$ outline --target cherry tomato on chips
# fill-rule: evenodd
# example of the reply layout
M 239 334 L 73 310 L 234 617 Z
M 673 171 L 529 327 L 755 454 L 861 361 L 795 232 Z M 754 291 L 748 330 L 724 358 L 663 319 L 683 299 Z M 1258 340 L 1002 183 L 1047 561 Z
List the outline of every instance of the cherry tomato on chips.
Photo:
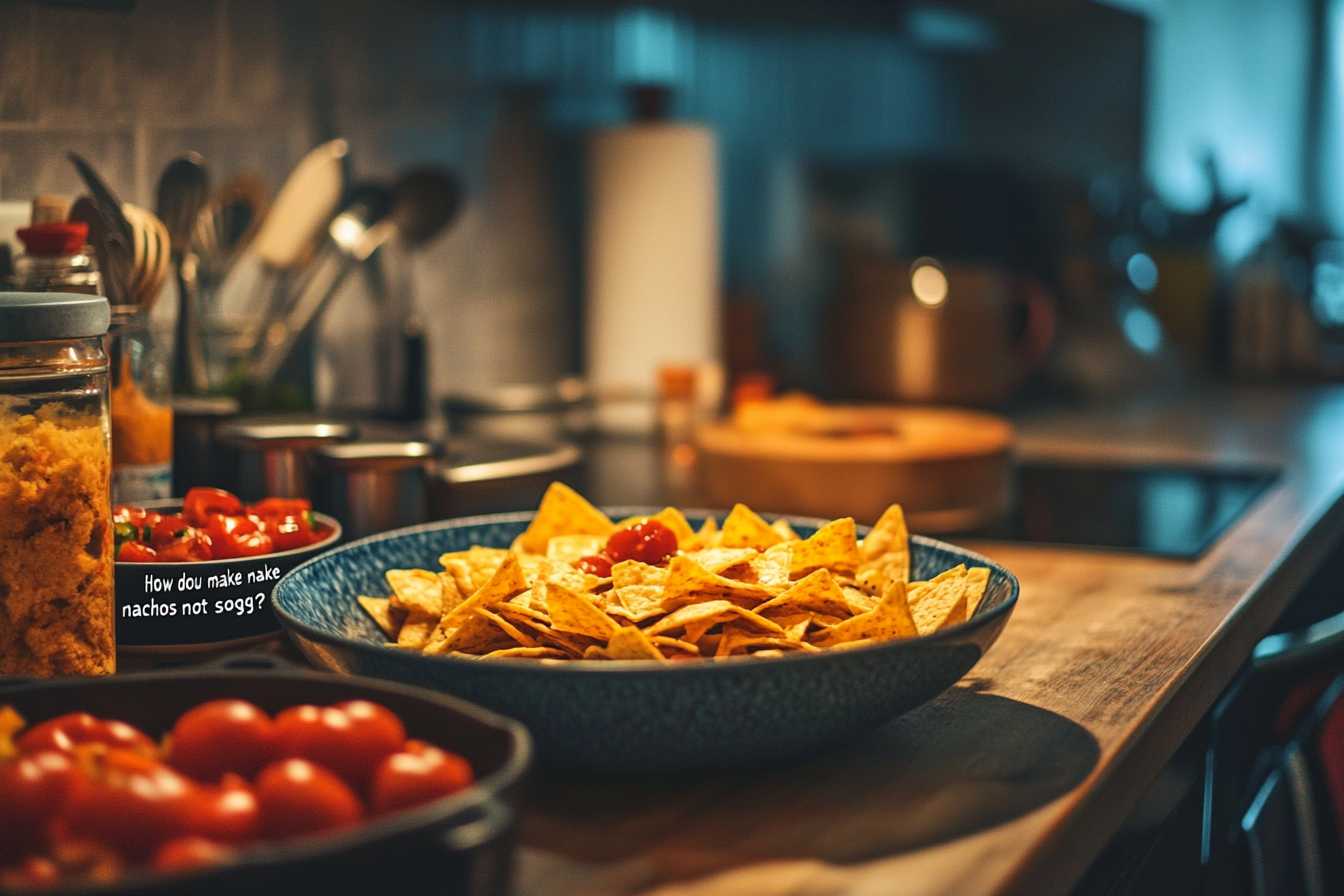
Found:
M 613 564 L 626 560 L 634 560 L 653 565 L 661 564 L 677 553 L 678 545 L 675 533 L 658 520 L 649 519 L 618 530 L 612 534 L 608 540 L 605 553 Z
M 583 572 L 597 576 L 601 578 L 611 577 L 612 560 L 604 554 L 584 556 L 571 564 L 571 565 Z
M 153 868 L 165 872 L 182 871 L 206 865 L 220 863 L 232 857 L 233 850 L 226 845 L 198 836 L 186 836 L 167 841 L 156 850 L 153 859 Z

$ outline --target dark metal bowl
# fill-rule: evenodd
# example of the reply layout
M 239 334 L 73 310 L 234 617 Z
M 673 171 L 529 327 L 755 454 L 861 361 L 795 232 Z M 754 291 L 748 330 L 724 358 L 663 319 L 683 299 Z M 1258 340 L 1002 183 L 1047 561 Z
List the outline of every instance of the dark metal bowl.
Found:
M 963 562 L 992 570 L 985 595 L 973 619 L 932 635 L 846 651 L 828 651 L 763 660 L 749 657 L 658 665 L 642 662 L 544 662 L 434 657 L 386 646 L 386 636 L 356 603 L 357 594 L 384 595 L 388 589 L 383 573 L 391 568 L 439 568 L 439 555 L 475 545 L 505 547 L 524 529 L 533 514 L 518 512 L 427 524 L 356 541 L 299 566 L 275 587 L 273 608 L 290 635 L 314 664 L 340 672 L 393 679 L 430 687 L 477 702 L 525 722 L 537 741 L 539 763 L 550 767 L 612 771 L 660 771 L 726 769 L 790 761 L 836 745 L 933 698 L 965 675 L 997 638 L 1017 601 L 1018 579 L 996 562 L 952 545 L 920 537 L 912 538 L 912 577 L 923 580 Z M 823 521 L 789 517 L 792 527 L 806 538 Z M 613 518 L 654 511 L 636 508 L 612 508 Z
M 417 808 L 364 823 L 355 828 L 287 843 L 250 847 L 235 862 L 171 876 L 146 870 L 129 873 L 111 885 L 66 887 L 42 892 L 107 896 L 114 894 L 315 893 L 331 894 L 422 893 L 500 896 L 507 893 L 514 800 L 531 756 L 531 740 L 520 724 L 452 697 L 393 683 L 269 668 L 276 661 L 271 656 L 242 657 L 234 663 L 254 663 L 262 668 L 218 668 L 14 684 L 0 681 L 0 704 L 10 704 L 32 724 L 76 710 L 126 721 L 155 737 L 167 731 L 182 712 L 207 700 L 227 697 L 245 699 L 272 713 L 299 704 L 327 705 L 351 699 L 368 699 L 387 706 L 402 718 L 409 734 L 461 754 L 470 761 L 479 778 L 473 787 Z
M 167 563 L 118 562 L 114 563 L 117 649 L 140 653 L 212 651 L 240 648 L 275 635 L 281 628 L 270 606 L 270 594 L 277 580 L 301 563 L 337 545 L 344 535 L 341 524 L 334 517 L 314 512 L 315 519 L 333 530 L 327 538 L 307 546 L 258 556 L 191 562 Z M 136 505 L 167 514 L 181 511 L 181 499 L 144 502 Z M 151 579 L 162 587 L 151 587 Z

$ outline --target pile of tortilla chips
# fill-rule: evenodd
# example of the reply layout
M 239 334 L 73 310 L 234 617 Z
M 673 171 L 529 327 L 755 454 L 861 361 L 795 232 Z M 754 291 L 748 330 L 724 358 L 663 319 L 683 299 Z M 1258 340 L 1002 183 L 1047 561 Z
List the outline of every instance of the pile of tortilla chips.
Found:
M 958 566 L 926 582 L 909 583 L 910 552 L 902 508 L 892 504 L 865 538 L 858 541 L 853 518 L 830 521 L 809 538 L 801 540 L 782 519 L 771 524 L 743 505 L 736 505 L 719 529 L 711 517 L 696 531 L 677 509 L 615 523 L 566 485 L 553 482 L 527 530 L 508 549 L 477 547 L 441 556 L 442 571 L 389 569 L 390 598 L 358 597 L 362 606 L 400 647 L 430 655 L 567 660 L 581 659 L 665 661 L 743 656 L 776 657 L 788 653 L 853 648 L 925 634 L 965 621 L 976 611 L 989 579 L 988 568 Z M 579 570 L 572 562 L 600 552 L 613 531 L 651 517 L 677 535 L 679 551 L 663 566 L 631 560 L 615 563 L 606 579 Z

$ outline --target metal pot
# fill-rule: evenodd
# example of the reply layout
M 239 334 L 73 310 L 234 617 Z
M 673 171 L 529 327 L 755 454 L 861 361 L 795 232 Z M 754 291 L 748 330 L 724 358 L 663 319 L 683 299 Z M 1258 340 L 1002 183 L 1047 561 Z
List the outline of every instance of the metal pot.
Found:
M 1007 402 L 1044 361 L 1057 327 L 1053 298 L 1038 280 L 984 263 L 921 258 L 912 263 L 891 262 L 866 254 L 854 254 L 846 261 L 845 282 L 833 322 L 831 356 L 840 391 L 847 397 L 997 407 Z

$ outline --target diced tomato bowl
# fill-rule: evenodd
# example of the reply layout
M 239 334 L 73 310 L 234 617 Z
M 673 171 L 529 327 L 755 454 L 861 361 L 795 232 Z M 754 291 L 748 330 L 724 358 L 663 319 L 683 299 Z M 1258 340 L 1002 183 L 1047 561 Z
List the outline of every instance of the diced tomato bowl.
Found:
M 312 509 L 307 500 L 269 498 L 246 506 L 230 493 L 214 489 L 193 489 L 186 497 L 114 508 L 117 560 L 115 564 L 116 628 L 118 649 L 143 652 L 200 651 L 240 647 L 275 635 L 281 629 L 270 607 L 270 594 L 278 579 L 303 562 L 336 546 L 343 536 L 339 521 Z

